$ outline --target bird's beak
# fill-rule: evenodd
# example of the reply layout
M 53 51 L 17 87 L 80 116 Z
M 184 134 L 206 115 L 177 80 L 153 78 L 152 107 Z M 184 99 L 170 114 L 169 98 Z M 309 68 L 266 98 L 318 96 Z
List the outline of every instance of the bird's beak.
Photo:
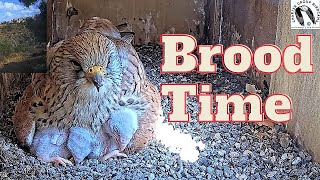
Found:
M 104 72 L 104 68 L 101 66 L 94 66 L 90 68 L 89 68 L 87 72 L 86 73 L 86 77 L 91 80 L 94 85 L 97 89 L 98 93 L 100 88 L 101 87 L 103 86 L 103 77 L 105 74 Z

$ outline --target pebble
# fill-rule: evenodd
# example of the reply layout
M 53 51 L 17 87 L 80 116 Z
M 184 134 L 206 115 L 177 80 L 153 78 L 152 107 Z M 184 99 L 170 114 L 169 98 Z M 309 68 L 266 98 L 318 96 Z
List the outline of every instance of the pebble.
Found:
M 214 139 L 217 140 L 221 140 L 222 138 L 220 133 L 216 133 L 214 136 Z
M 234 172 L 228 167 L 225 167 L 224 170 L 224 176 L 228 178 L 231 178 L 229 177 L 233 176 Z
M 235 158 L 239 157 L 239 153 L 237 152 L 230 152 L 229 154 L 231 158 Z
M 245 150 L 243 153 L 244 156 L 248 156 L 252 154 L 252 151 L 248 150 Z
M 283 155 L 282 153 L 281 160 L 286 160 L 288 158 L 288 154 L 287 153 L 284 153 Z
M 302 161 L 300 157 L 297 157 L 292 161 L 292 165 L 296 165 L 300 163 Z
M 247 175 L 243 174 L 237 177 L 239 180 L 247 180 L 248 179 Z
M 289 146 L 290 140 L 290 136 L 287 134 L 282 134 L 279 139 L 279 141 L 280 145 L 284 148 L 287 148 Z
M 223 150 L 219 150 L 218 153 L 219 156 L 224 156 L 226 153 L 227 152 Z
M 273 172 L 269 172 L 267 175 L 267 177 L 272 178 L 270 177 L 274 177 L 277 173 L 277 171 L 271 171 Z
M 154 180 L 155 178 L 155 176 L 152 172 L 150 175 L 149 173 L 148 180 Z
M 274 163 L 276 162 L 276 157 L 274 156 L 273 155 L 270 159 L 271 162 Z
M 207 167 L 207 171 L 209 174 L 213 174 L 214 173 L 214 169 L 211 167 Z
M 236 143 L 234 144 L 235 148 L 240 149 L 241 148 L 241 144 L 240 143 Z

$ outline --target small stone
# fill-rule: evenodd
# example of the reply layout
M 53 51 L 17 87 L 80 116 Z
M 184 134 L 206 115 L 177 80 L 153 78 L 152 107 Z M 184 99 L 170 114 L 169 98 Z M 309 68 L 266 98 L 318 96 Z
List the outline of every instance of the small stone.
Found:
M 98 164 L 96 170 L 97 168 L 97 172 L 101 172 L 105 170 L 106 168 L 107 167 L 103 164 Z
M 206 169 L 206 167 L 205 166 L 201 166 L 198 168 L 202 171 L 205 171 Z
M 273 155 L 270 159 L 271 162 L 274 163 L 276 162 L 276 157 L 274 156 Z
M 181 82 L 187 82 L 188 81 L 187 78 L 185 78 L 185 77 L 181 79 Z
M 241 147 L 241 144 L 239 143 L 235 143 L 234 146 L 238 149 L 242 148 Z
M 224 175 L 225 177 L 230 178 L 234 173 L 229 167 L 225 167 L 224 170 Z
M 203 177 L 201 175 L 197 175 L 196 178 L 197 179 L 201 179 Z
M 237 152 L 230 152 L 229 154 L 231 158 L 235 158 L 239 157 L 239 153 Z
M 211 167 L 207 167 L 207 170 L 208 174 L 213 174 L 214 173 L 214 169 Z
M 281 160 L 286 160 L 288 156 L 287 152 L 286 154 L 285 152 L 283 155 L 282 153 Z
M 292 165 L 297 165 L 301 162 L 301 158 L 300 157 L 297 157 L 292 161 Z
M 217 140 L 221 140 L 222 138 L 220 133 L 216 133 L 214 136 L 214 139 Z
M 289 153 L 287 158 L 290 160 L 292 160 L 294 157 L 295 156 L 291 153 Z
M 248 156 L 242 156 L 239 161 L 239 163 L 243 166 L 247 165 L 249 162 L 249 160 Z
M 244 156 L 248 156 L 252 154 L 252 151 L 248 150 L 245 150 L 243 153 Z
M 280 142 L 281 147 L 286 148 L 289 146 L 290 140 L 290 136 L 287 134 L 282 134 L 279 139 L 279 144 Z
M 153 166 L 150 164 L 146 164 L 147 169 L 148 168 L 152 168 Z
M 223 150 L 219 150 L 218 153 L 219 156 L 224 156 L 226 153 L 227 152 Z
M 152 172 L 150 175 L 149 173 L 148 180 L 154 180 L 155 178 L 155 176 Z
M 164 167 L 160 167 L 160 170 L 163 172 L 165 172 L 165 168 Z
M 220 177 L 220 179 L 223 175 L 223 171 L 221 170 L 216 170 L 216 176 Z
M 271 171 L 273 172 L 269 172 L 267 175 L 267 177 L 272 178 L 270 177 L 274 177 L 277 173 L 277 171 Z
M 239 176 L 238 179 L 240 180 L 244 180 L 248 179 L 247 175 L 243 174 Z

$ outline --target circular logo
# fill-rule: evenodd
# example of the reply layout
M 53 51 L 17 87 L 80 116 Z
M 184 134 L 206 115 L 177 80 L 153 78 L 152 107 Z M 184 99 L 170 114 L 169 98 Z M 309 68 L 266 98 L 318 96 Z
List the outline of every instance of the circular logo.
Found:
M 294 28 L 320 28 L 320 10 L 319 8 L 320 4 L 320 0 L 313 1 L 309 0 L 292 0 L 291 5 L 291 26 Z

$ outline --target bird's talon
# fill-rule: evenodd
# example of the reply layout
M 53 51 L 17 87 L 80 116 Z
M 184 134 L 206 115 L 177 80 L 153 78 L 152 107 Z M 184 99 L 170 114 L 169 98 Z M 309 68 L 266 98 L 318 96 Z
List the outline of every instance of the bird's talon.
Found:
M 128 157 L 125 153 L 121 153 L 119 150 L 115 150 L 105 155 L 101 158 L 102 161 L 106 161 L 107 159 L 112 158 L 120 157 L 127 158 Z
M 68 165 L 72 166 L 73 164 L 71 161 L 60 157 L 55 157 L 50 159 L 49 158 L 49 162 L 53 162 L 55 166 L 57 166 L 61 165 L 65 167 Z

